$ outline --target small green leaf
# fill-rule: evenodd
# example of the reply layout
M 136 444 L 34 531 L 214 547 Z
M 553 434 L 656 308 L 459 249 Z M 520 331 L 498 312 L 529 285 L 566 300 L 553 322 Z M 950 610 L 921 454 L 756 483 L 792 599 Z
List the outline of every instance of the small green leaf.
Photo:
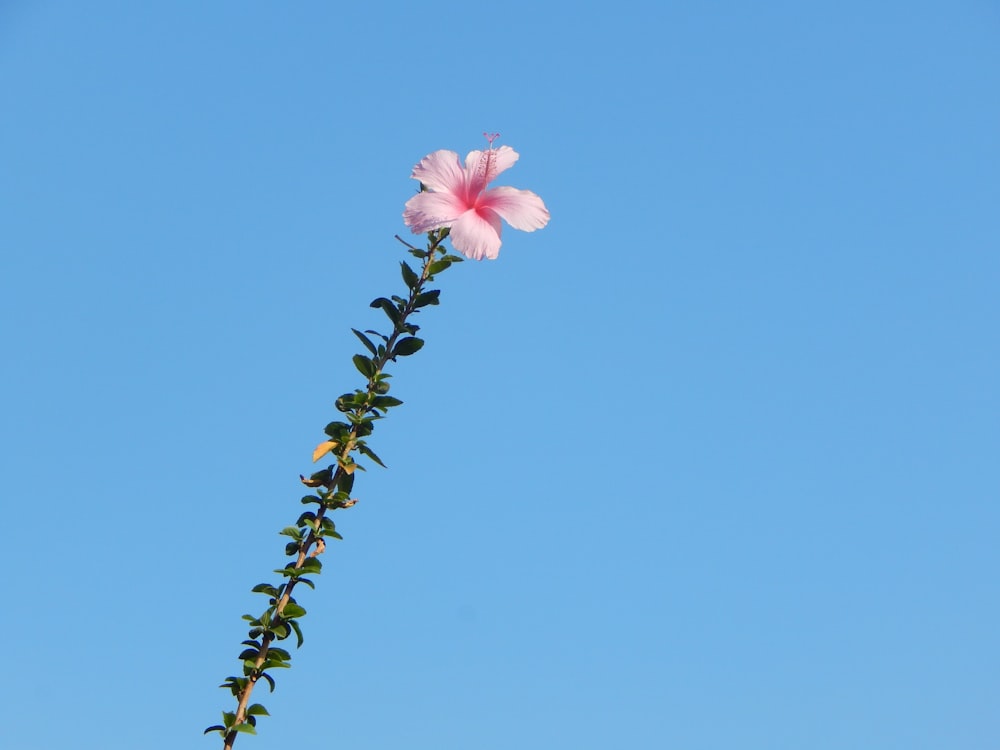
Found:
M 237 715 L 233 712 L 223 712 L 222 714 L 225 727 L 230 728 L 234 723 Z
M 402 339 L 397 342 L 393 350 L 392 356 L 409 356 L 420 350 L 424 344 L 424 340 L 414 337 L 408 337 Z
M 284 528 L 278 535 L 284 535 L 292 538 L 301 542 L 302 536 L 300 529 L 294 526 L 290 526 Z
M 398 325 L 401 319 L 399 311 L 396 307 L 390 300 L 383 297 L 373 300 L 369 307 L 376 308 L 381 308 L 394 325 Z
M 268 655 L 269 659 L 273 658 L 282 661 L 289 661 L 291 657 L 289 652 L 286 650 L 272 646 L 269 650 Z
M 297 641 L 297 648 L 302 646 L 304 641 L 301 629 L 297 621 L 292 619 L 289 624 L 296 635 Z
M 430 291 L 422 293 L 416 296 L 414 300 L 414 308 L 419 308 L 431 305 L 438 305 L 439 303 L 440 290 L 430 290 Z
M 256 731 L 254 727 L 248 723 L 242 723 L 232 727 L 234 731 L 247 734 L 256 735 Z
M 312 589 L 315 589 L 315 584 L 309 579 L 301 577 L 297 579 L 299 583 L 304 584 L 308 586 Z M 293 622 L 295 621 L 290 621 Z
M 408 264 L 404 260 L 401 263 L 401 274 L 404 282 L 408 288 L 412 290 L 420 284 L 420 278 Z
M 367 378 L 371 378 L 376 373 L 376 368 L 372 359 L 360 354 L 353 355 L 352 361 L 359 372 Z
M 273 678 L 265 672 L 261 672 L 259 677 L 264 679 L 269 683 L 270 692 L 273 692 L 275 688 L 275 682 Z
M 382 460 L 366 445 L 362 445 L 358 444 L 358 449 L 362 454 L 374 461 L 379 465 L 386 469 L 386 467 Z
M 322 504 L 322 500 L 318 496 L 312 495 L 308 495 L 301 498 L 301 503 L 304 504 L 312 504 L 310 503 Z
M 279 668 L 290 668 L 292 664 L 278 660 L 274 661 L 268 660 L 263 666 L 268 669 Z
M 256 649 L 245 649 L 239 656 L 238 658 L 245 661 L 250 660 L 255 660 L 259 655 L 259 651 Z
M 219 725 L 215 725 L 209 727 L 205 729 L 203 734 L 207 734 L 210 732 L 217 731 L 224 736 L 226 732 L 226 727 Z
M 299 605 L 289 602 L 285 606 L 282 612 L 282 617 L 286 619 L 291 619 L 303 616 L 306 614 L 306 610 Z
M 363 333 L 356 329 L 351 328 L 351 330 L 372 354 L 373 356 L 377 356 L 377 349 L 373 342 Z
M 262 704 L 253 704 L 247 708 L 246 712 L 248 715 L 259 716 L 270 716 L 269 712 L 266 709 Z
M 299 570 L 300 573 L 315 575 L 316 574 L 320 574 L 322 566 L 321 561 L 315 557 L 310 557 L 305 560 Z
M 292 556 L 297 554 L 300 550 L 300 542 L 293 542 L 286 543 L 285 552 L 285 556 Z
M 337 486 L 339 490 L 348 494 L 352 491 L 355 479 L 354 474 L 341 473 L 340 477 L 338 479 Z
M 372 401 L 372 407 L 384 410 L 393 407 L 398 406 L 403 404 L 403 401 L 397 398 L 389 396 L 376 396 Z

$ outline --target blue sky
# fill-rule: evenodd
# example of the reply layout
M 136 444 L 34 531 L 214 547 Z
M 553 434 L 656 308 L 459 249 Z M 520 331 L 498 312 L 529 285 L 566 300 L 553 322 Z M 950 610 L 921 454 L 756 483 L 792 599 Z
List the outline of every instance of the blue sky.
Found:
M 264 702 L 274 716 L 236 746 L 268 750 L 297 739 L 315 746 L 363 749 L 668 747 L 689 750 L 985 747 L 996 738 L 1000 462 L 1000 225 L 1000 6 L 993 2 L 697 3 L 302 3 L 4 2 L 0 5 L 0 302 L 4 568 L 8 571 L 8 659 L 0 691 L 2 745 L 19 750 L 218 747 L 200 734 L 231 702 L 215 685 L 237 670 L 242 615 L 262 605 L 248 590 L 283 563 L 281 530 L 301 512 L 299 479 L 340 394 L 358 385 L 351 330 L 381 323 L 368 301 L 399 290 L 397 242 L 413 164 L 431 150 L 481 148 L 483 130 L 497 131 L 522 159 L 497 182 L 536 191 L 552 211 L 550 226 L 534 234 L 506 231 L 499 261 L 461 264 L 441 277 L 442 304 L 421 317 L 426 348 L 396 366 L 393 393 L 404 400 L 370 441 L 390 467 L 360 476 L 357 506 L 335 519 L 346 540 L 329 549 L 316 591 L 303 594 L 305 644 Z

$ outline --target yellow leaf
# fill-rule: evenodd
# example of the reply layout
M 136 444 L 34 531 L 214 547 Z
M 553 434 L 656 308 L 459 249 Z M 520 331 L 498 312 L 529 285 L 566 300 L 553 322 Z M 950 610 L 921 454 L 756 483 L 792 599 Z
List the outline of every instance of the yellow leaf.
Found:
M 324 455 L 333 449 L 338 445 L 337 441 L 323 441 L 314 450 L 312 459 L 314 463 L 319 460 Z

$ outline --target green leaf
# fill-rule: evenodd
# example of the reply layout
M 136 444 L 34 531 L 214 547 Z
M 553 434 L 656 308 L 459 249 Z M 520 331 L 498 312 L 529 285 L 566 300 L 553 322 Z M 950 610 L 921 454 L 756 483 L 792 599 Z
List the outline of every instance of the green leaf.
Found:
M 310 579 L 301 577 L 297 579 L 299 583 L 304 584 L 308 586 L 312 589 L 315 589 L 315 584 Z
M 297 641 L 297 648 L 301 647 L 304 641 L 301 629 L 297 621 L 292 619 L 289 624 L 296 635 Z
M 322 500 L 318 496 L 312 495 L 308 495 L 301 498 L 301 503 L 304 504 L 312 504 L 310 503 L 322 504 Z
M 264 679 L 268 682 L 270 690 L 273 694 L 275 687 L 275 682 L 273 678 L 268 673 L 263 672 L 258 676 Z
M 373 356 L 377 356 L 377 349 L 373 342 L 363 333 L 356 329 L 351 328 L 351 330 L 372 354 Z
M 233 712 L 223 712 L 222 714 L 225 727 L 230 728 L 234 723 L 237 715 Z
M 325 426 L 324 432 L 331 438 L 341 443 L 347 442 L 346 441 L 347 436 L 350 431 L 350 425 L 341 421 L 332 421 Z
M 258 703 L 259 704 L 254 704 L 248 707 L 246 712 L 248 715 L 261 716 L 270 716 L 269 712 L 266 709 L 263 705 Z
M 420 278 L 408 264 L 404 260 L 401 263 L 401 274 L 404 282 L 408 288 L 412 290 L 420 284 Z
M 269 650 L 268 655 L 268 659 L 273 658 L 282 661 L 289 661 L 291 657 L 289 652 L 286 650 L 272 646 Z
M 254 727 L 247 723 L 242 723 L 232 727 L 234 731 L 247 734 L 256 735 L 256 731 Z
M 371 378 L 376 373 L 376 368 L 372 359 L 360 354 L 353 355 L 352 361 L 359 372 L 367 378 Z
M 300 542 L 293 542 L 286 543 L 285 552 L 285 556 L 292 556 L 297 554 L 300 550 Z
M 317 557 L 310 557 L 305 560 L 299 569 L 300 573 L 315 575 L 321 574 L 322 562 Z
M 256 649 L 245 649 L 239 656 L 238 658 L 245 661 L 250 660 L 255 660 L 259 655 L 259 651 Z
M 352 491 L 355 479 L 354 474 L 347 474 L 342 472 L 338 479 L 337 486 L 340 491 L 348 494 Z
M 278 534 L 288 536 L 300 542 L 302 538 L 302 534 L 299 528 L 294 526 L 285 527 L 280 533 Z
M 299 527 L 307 525 L 314 528 L 314 526 L 316 515 L 313 511 L 304 511 L 299 517 L 296 524 Z
M 453 262 L 445 258 L 444 258 L 433 261 L 430 265 L 428 271 L 430 275 L 435 275 L 447 269 Z
M 386 469 L 386 467 L 382 460 L 369 448 L 365 445 L 357 445 L 359 452 L 360 452 L 367 457 L 376 462 L 376 463 Z
M 414 337 L 406 337 L 397 342 L 393 350 L 392 356 L 409 356 L 420 350 L 424 344 L 424 340 Z
M 285 606 L 282 612 L 282 617 L 286 619 L 291 619 L 303 616 L 306 614 L 306 610 L 299 605 L 291 602 L 288 602 Z
M 417 295 L 414 300 L 414 308 L 419 308 L 431 305 L 438 305 L 439 303 L 440 290 L 431 290 Z
M 403 401 L 397 398 L 389 396 L 376 396 L 372 401 L 372 407 L 384 410 L 393 407 L 398 406 L 403 404 Z
M 274 661 L 268 660 L 263 666 L 268 669 L 279 668 L 290 668 L 291 664 L 280 660 Z
M 390 300 L 383 297 L 373 300 L 369 307 L 376 308 L 381 308 L 394 325 L 398 325 L 401 319 L 399 311 L 396 307 Z
M 203 734 L 207 734 L 210 732 L 217 731 L 224 736 L 226 733 L 226 727 L 219 725 L 214 725 L 209 727 L 204 730 Z

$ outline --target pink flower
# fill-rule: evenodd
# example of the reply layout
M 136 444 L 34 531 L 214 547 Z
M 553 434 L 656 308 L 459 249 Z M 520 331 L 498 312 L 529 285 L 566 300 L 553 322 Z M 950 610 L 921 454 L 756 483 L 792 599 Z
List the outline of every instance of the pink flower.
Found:
M 440 149 L 425 157 L 414 167 L 411 177 L 420 181 L 427 189 L 407 200 L 403 217 L 406 224 L 416 234 L 446 227 L 451 227 L 450 237 L 455 248 L 471 259 L 496 258 L 501 244 L 501 218 L 516 230 L 531 231 L 544 227 L 549 219 L 549 213 L 541 199 L 534 192 L 507 187 L 496 187 L 487 189 L 487 185 L 501 172 L 513 165 L 520 156 L 509 146 L 491 147 L 495 136 L 490 141 L 490 148 L 485 151 L 472 150 L 467 156 L 463 167 L 456 152 Z

